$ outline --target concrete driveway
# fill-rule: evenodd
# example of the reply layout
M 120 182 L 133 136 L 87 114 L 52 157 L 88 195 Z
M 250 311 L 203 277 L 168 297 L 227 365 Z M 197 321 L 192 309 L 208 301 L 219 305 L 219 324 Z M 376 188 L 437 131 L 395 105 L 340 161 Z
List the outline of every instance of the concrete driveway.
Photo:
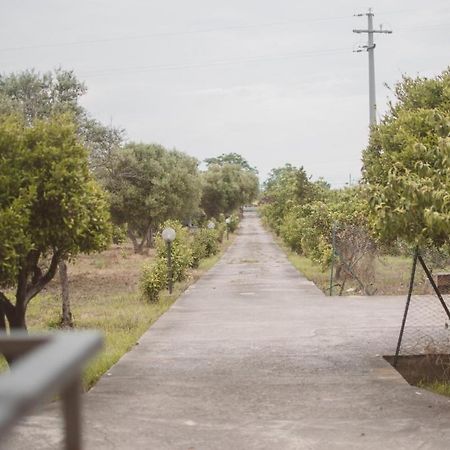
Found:
M 232 449 L 450 449 L 450 400 L 408 385 L 380 355 L 394 353 L 405 298 L 391 297 L 351 298 L 327 297 L 294 269 L 268 233 L 264 231 L 255 213 L 247 213 L 235 242 L 218 264 L 184 294 L 162 318 L 146 332 L 135 348 L 121 359 L 83 399 L 86 416 L 85 437 L 88 449 Z M 56 449 L 61 438 L 59 410 L 55 404 L 48 406 L 43 413 L 29 418 L 16 429 L 7 449 Z

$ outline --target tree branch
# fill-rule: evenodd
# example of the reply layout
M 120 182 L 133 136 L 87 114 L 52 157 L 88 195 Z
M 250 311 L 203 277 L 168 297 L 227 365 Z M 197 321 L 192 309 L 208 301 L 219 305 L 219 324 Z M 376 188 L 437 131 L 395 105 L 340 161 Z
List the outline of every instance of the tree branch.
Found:
M 33 283 L 27 287 L 25 301 L 25 307 L 29 302 L 29 301 L 41 291 L 54 277 L 56 273 L 61 256 L 61 252 L 57 250 L 54 250 L 49 268 L 45 274 L 41 276 L 36 280 L 33 279 L 34 283 Z M 33 272 L 36 273 L 36 271 Z

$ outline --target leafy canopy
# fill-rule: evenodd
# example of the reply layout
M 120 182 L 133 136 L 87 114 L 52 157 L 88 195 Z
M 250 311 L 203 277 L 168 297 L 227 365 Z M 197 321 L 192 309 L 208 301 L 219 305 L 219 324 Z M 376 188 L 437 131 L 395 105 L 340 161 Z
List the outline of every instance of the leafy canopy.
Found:
M 257 196 L 259 188 L 259 181 L 257 175 L 253 172 L 247 169 L 243 169 L 240 165 L 224 163 L 225 164 L 211 164 L 206 171 L 202 173 L 203 189 L 201 203 L 201 207 L 208 217 L 217 217 L 221 214 L 230 214 L 238 208 L 253 201 Z
M 142 237 L 150 227 L 155 230 L 160 224 L 169 218 L 183 220 L 190 217 L 197 211 L 201 193 L 201 186 L 198 171 L 198 160 L 174 149 L 170 151 L 159 145 L 153 144 L 138 144 L 132 143 L 123 148 L 115 151 L 111 159 L 111 170 L 103 179 L 105 187 L 110 194 L 111 210 L 115 222 L 119 224 L 127 224 L 130 232 Z
M 56 117 L 50 120 L 37 120 L 31 127 L 19 116 L 0 116 L 0 287 L 17 286 L 19 273 L 29 276 L 34 275 L 35 282 L 39 281 L 46 258 L 64 259 L 73 257 L 81 252 L 87 253 L 105 248 L 109 241 L 111 229 L 105 196 L 89 173 L 86 150 L 78 141 L 74 124 L 68 116 Z M 33 285 L 33 281 L 28 279 L 29 287 Z
M 383 239 L 390 241 L 401 238 L 410 243 L 417 244 L 431 243 L 439 246 L 449 241 L 450 232 L 450 69 L 433 79 L 404 77 L 394 90 L 398 101 L 390 105 L 390 109 L 379 126 L 372 131 L 369 144 L 363 155 L 363 175 L 371 208 L 374 227 Z
M 214 165 L 218 165 L 222 166 L 226 164 L 230 164 L 240 166 L 242 169 L 247 170 L 256 174 L 258 173 L 257 169 L 249 164 L 247 160 L 239 154 L 234 152 L 230 153 L 225 154 L 225 153 L 219 156 L 205 159 L 205 163 L 209 166 Z
M 264 185 L 264 215 L 278 234 L 286 214 L 293 206 L 302 205 L 313 200 L 316 196 L 317 189 L 315 184 L 311 182 L 306 172 L 303 167 L 296 168 L 289 163 L 282 167 L 274 169 L 270 172 L 269 176 Z
M 26 70 L 22 72 L 5 75 L 0 75 L 0 113 L 6 114 L 13 113 L 23 116 L 26 123 L 31 126 L 35 119 L 48 119 L 55 115 L 70 114 L 75 122 L 78 135 L 81 141 L 89 150 L 90 165 L 97 172 L 103 170 L 108 163 L 111 152 L 123 142 L 123 130 L 103 125 L 98 121 L 90 117 L 87 111 L 80 103 L 80 98 L 88 92 L 85 84 L 79 81 L 73 71 L 64 70 L 60 68 L 52 72 L 39 73 L 33 70 Z

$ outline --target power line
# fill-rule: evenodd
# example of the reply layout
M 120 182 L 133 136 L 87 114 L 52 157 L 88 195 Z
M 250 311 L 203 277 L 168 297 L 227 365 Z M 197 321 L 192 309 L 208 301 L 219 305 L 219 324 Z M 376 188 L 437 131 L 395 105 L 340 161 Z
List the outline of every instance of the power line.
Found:
M 322 56 L 340 54 L 349 52 L 349 48 L 338 48 L 334 49 L 321 50 L 306 52 L 296 52 L 280 55 L 265 55 L 248 58 L 237 58 L 225 60 L 220 60 L 198 63 L 174 64 L 165 64 L 146 66 L 131 67 L 127 68 L 120 67 L 82 72 L 80 76 L 92 78 L 100 77 L 114 73 L 131 73 L 158 70 L 175 70 L 190 69 L 228 65 L 240 64 L 275 60 L 295 58 Z
M 57 43 L 42 44 L 1 48 L 0 51 L 8 51 L 23 50 L 43 48 L 47 48 L 73 46 L 88 44 L 115 42 L 133 40 L 140 40 L 158 37 L 180 36 L 187 35 L 191 35 L 216 32 L 221 31 L 236 31 L 259 28 L 281 26 L 309 22 L 329 21 L 343 19 L 349 19 L 349 16 L 341 16 L 337 17 L 303 19 L 293 21 L 277 22 L 229 26 L 202 29 L 159 32 L 142 35 L 105 38 Z
M 259 28 L 283 26 L 288 25 L 293 25 L 301 23 L 331 21 L 348 19 L 352 16 L 323 17 L 266 23 L 228 26 L 193 30 L 186 30 L 159 32 L 142 35 L 105 38 L 82 40 L 65 42 L 29 45 L 0 48 L 0 52 L 37 49 L 42 48 L 51 48 L 73 46 L 102 43 L 127 41 L 148 39 L 150 38 L 176 36 L 191 35 L 216 32 L 221 31 L 236 31 Z M 412 10 L 395 10 L 382 13 L 380 14 L 394 14 L 414 11 Z

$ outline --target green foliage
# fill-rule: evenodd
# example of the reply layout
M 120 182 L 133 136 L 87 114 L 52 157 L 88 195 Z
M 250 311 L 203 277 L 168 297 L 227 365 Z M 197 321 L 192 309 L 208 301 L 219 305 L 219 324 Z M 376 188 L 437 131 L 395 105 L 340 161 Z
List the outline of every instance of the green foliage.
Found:
M 239 216 L 236 214 L 231 214 L 228 218 L 229 220 L 227 225 L 229 232 L 234 233 L 237 229 L 239 225 L 240 219 L 239 221 Z
M 285 217 L 290 209 L 296 206 L 305 204 L 315 199 L 317 196 L 318 187 L 310 181 L 303 167 L 297 168 L 287 163 L 284 167 L 272 170 L 264 186 L 264 194 L 263 201 L 264 205 L 262 208 L 264 217 L 277 234 L 279 234 Z
M 305 208 L 299 205 L 296 205 L 287 210 L 282 222 L 279 226 L 279 235 L 290 249 L 298 253 L 302 253 L 302 239 L 304 234 L 303 223 L 305 211 Z
M 257 175 L 251 171 L 244 169 L 237 164 L 222 163 L 224 164 L 211 164 L 206 171 L 202 174 L 203 190 L 201 202 L 201 206 L 208 217 L 219 217 L 220 214 L 230 214 L 242 206 L 251 202 L 256 199 L 259 188 L 259 183 Z
M 81 252 L 88 252 L 104 249 L 109 242 L 111 230 L 105 197 L 89 173 L 87 162 L 87 151 L 78 143 L 73 124 L 68 117 L 56 118 L 50 121 L 36 121 L 33 127 L 28 127 L 17 117 L 2 117 L 0 121 L 0 152 L 2 156 L 0 160 L 0 219 L 4 225 L 1 230 L 8 228 L 8 223 L 15 224 L 12 236 L 21 236 L 23 242 L 20 246 L 12 245 L 10 239 L 2 239 L 0 243 L 1 248 L 13 249 L 22 259 L 31 248 L 45 255 L 56 251 L 63 257 L 73 257 Z
M 111 236 L 110 220 L 105 196 L 90 174 L 88 166 L 87 151 L 78 141 L 75 126 L 68 116 L 55 117 L 50 120 L 37 120 L 29 127 L 22 118 L 15 116 L 2 116 L 0 120 L 0 235 L 0 287 L 18 286 L 16 301 L 23 303 L 20 307 L 26 309 L 26 304 L 53 278 L 57 263 L 61 260 L 73 258 L 78 254 L 101 250 L 109 244 Z M 13 307 L 2 293 L 2 299 L 9 315 L 8 320 L 13 316 Z
M 127 228 L 126 224 L 124 225 L 117 225 L 113 224 L 112 227 L 112 242 L 117 245 L 119 245 L 125 242 L 127 237 Z
M 321 180 L 314 182 L 310 180 L 303 168 L 296 168 L 290 165 L 273 170 L 265 185 L 263 205 L 261 211 L 264 219 L 293 251 L 305 255 L 325 267 L 330 262 L 332 251 L 332 230 L 333 224 L 338 224 L 342 228 L 353 226 L 367 228 L 367 217 L 366 204 L 359 187 L 336 190 L 331 190 L 328 184 Z
M 176 238 L 171 244 L 172 282 L 179 282 L 185 280 L 188 274 L 189 268 L 197 268 L 202 260 L 216 254 L 219 250 L 219 243 L 222 241 L 225 227 L 223 222 L 217 222 L 215 228 L 211 229 L 207 228 L 199 228 L 192 234 L 177 221 L 169 220 L 161 224 L 160 231 L 169 226 L 176 231 Z M 156 236 L 156 260 L 150 265 L 144 266 L 141 281 L 141 289 L 145 298 L 152 302 L 158 301 L 161 290 L 167 288 L 169 280 L 168 265 L 168 247 L 166 242 L 162 239 L 161 232 Z
M 77 118 L 82 116 L 84 111 L 78 102 L 79 97 L 85 94 L 87 90 L 85 85 L 78 81 L 73 71 L 66 71 L 62 69 L 58 69 L 53 72 L 48 72 L 41 74 L 31 70 L 5 75 L 0 75 L 0 103 L 4 113 L 14 112 L 24 117 L 27 124 L 31 125 L 36 118 L 48 118 L 54 115 L 69 113 Z
M 174 229 L 176 233 L 176 238 L 171 244 L 171 249 L 172 271 L 173 281 L 181 281 L 185 279 L 187 274 L 187 270 L 191 267 L 192 261 L 191 237 L 188 230 L 175 220 L 166 220 L 161 226 L 161 231 L 165 228 L 170 227 Z M 165 260 L 167 265 L 167 245 L 160 233 L 156 238 L 156 254 L 158 259 Z
M 219 155 L 221 156 L 205 159 L 205 163 L 209 166 L 212 165 L 218 165 L 222 166 L 228 164 L 240 166 L 243 169 L 252 172 L 256 175 L 258 173 L 257 169 L 249 164 L 248 161 L 239 154 L 235 153 L 231 153 L 225 154 Z
M 130 237 L 135 240 L 139 238 L 144 239 L 150 229 L 155 230 L 166 220 L 170 218 L 181 220 L 187 219 L 197 211 L 201 193 L 201 183 L 197 170 L 198 160 L 175 150 L 169 151 L 160 145 L 130 144 L 123 149 L 115 151 L 111 160 L 111 170 L 103 180 L 105 187 L 110 194 L 111 210 L 115 224 L 127 224 Z
M 367 196 L 370 203 L 374 228 L 382 239 L 388 243 L 400 238 L 411 244 L 440 246 L 449 241 L 450 231 L 450 71 L 446 70 L 443 74 L 433 79 L 405 77 L 396 87 L 397 103 L 391 107 L 380 125 L 372 130 L 369 145 L 363 154 L 363 176 L 367 186 Z
M 0 203 L 2 206 L 0 212 L 0 287 L 10 287 L 14 286 L 16 280 L 20 269 L 20 261 L 23 255 L 27 253 L 32 247 L 32 242 L 30 237 L 25 233 L 28 225 L 28 216 L 21 213 L 29 207 L 29 200 L 26 198 L 18 198 L 12 199 L 8 206 L 0 191 Z M 3 178 L 0 178 L 0 184 L 3 188 L 6 184 Z M 3 165 L 0 159 L 0 173 L 3 173 Z
M 141 287 L 144 297 L 151 302 L 157 302 L 159 299 L 160 292 L 167 287 L 168 281 L 168 273 L 167 260 L 159 258 L 152 264 L 148 265 L 144 265 L 141 278 Z
M 217 229 L 200 228 L 195 231 L 193 236 L 192 245 L 192 260 L 191 267 L 197 268 L 201 260 L 217 253 L 219 249 L 219 233 Z
M 216 224 L 216 231 L 219 244 L 220 243 L 222 242 L 226 232 L 226 223 L 225 225 L 224 221 L 217 221 Z
M 142 292 L 147 299 L 154 302 L 159 299 L 159 292 L 163 289 L 167 287 L 169 281 L 168 264 L 168 247 L 160 232 L 156 238 L 156 257 L 155 261 L 152 265 L 144 267 L 141 282 Z M 180 222 L 173 220 L 168 220 L 161 225 L 161 231 L 167 227 L 173 228 L 176 232 L 176 238 L 171 244 L 172 282 L 182 281 L 186 278 L 188 269 L 192 266 L 193 258 L 193 252 L 191 246 L 191 238 L 187 229 L 182 226 Z
M 8 75 L 0 75 L 0 114 L 20 114 L 29 126 L 37 119 L 48 119 L 55 115 L 70 114 L 76 126 L 79 139 L 89 151 L 90 164 L 92 169 L 97 172 L 106 170 L 111 152 L 121 144 L 123 139 L 123 130 L 105 126 L 90 117 L 86 110 L 80 105 L 79 98 L 87 93 L 86 85 L 78 80 L 73 71 L 64 70 L 60 68 L 52 72 L 39 73 L 32 70 L 28 70 Z

